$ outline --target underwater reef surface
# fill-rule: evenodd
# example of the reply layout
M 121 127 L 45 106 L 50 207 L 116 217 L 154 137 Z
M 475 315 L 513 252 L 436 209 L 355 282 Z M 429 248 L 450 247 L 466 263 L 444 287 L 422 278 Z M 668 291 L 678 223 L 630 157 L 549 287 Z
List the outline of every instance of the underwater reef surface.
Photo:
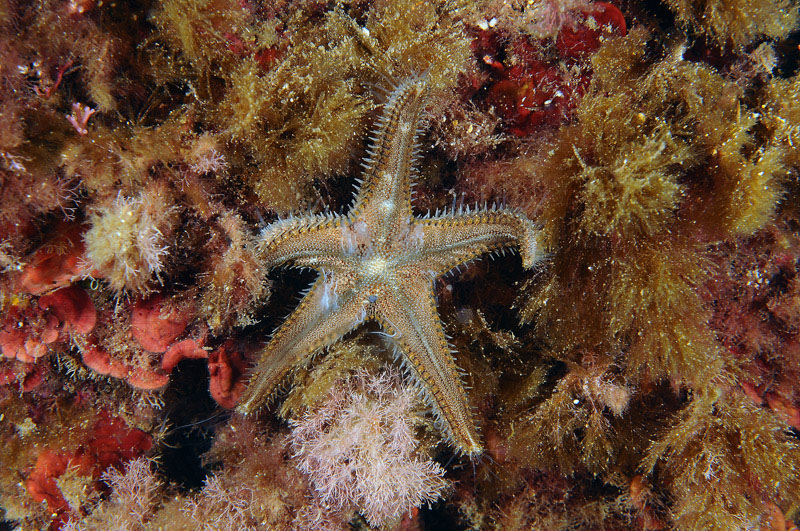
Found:
M 800 5 L 796 0 L 615 1 L 561 0 L 346 1 L 164 0 L 0 0 L 0 530 L 797 530 L 800 512 Z M 376 310 L 388 292 L 397 300 Z

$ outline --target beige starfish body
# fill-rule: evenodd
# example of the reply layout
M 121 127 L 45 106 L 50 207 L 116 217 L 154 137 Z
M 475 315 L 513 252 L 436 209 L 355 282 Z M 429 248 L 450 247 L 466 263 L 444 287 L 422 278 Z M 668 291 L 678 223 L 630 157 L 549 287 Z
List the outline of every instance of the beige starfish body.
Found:
M 263 256 L 269 268 L 286 262 L 315 269 L 321 274 L 295 310 L 278 329 L 260 356 L 238 409 L 244 413 L 254 412 L 268 400 L 293 367 L 367 320 L 376 320 L 397 345 L 401 361 L 411 371 L 456 450 L 474 456 L 482 451 L 465 393 L 438 315 L 433 292 L 433 280 L 455 267 L 485 253 L 510 246 L 519 247 L 526 268 L 539 259 L 535 225 L 523 215 L 507 209 L 486 209 L 432 217 L 414 218 L 411 206 L 411 181 L 417 130 L 425 99 L 425 80 L 417 77 L 396 88 L 385 105 L 366 165 L 365 177 L 348 216 L 311 215 L 275 222 L 263 231 Z

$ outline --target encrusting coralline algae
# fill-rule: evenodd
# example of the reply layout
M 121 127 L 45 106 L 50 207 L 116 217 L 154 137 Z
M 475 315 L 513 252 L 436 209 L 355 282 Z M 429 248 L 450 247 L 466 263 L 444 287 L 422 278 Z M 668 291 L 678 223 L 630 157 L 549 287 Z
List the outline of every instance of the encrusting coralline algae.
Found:
M 0 0 L 0 443 L 0 528 L 27 530 L 270 530 L 291 529 L 504 530 L 791 530 L 800 519 L 800 148 L 800 6 L 796 0 L 667 2 L 562 0 L 279 2 L 208 0 L 123 1 L 47 0 L 31 3 Z M 261 353 L 318 273 L 271 263 L 270 246 L 282 234 L 306 242 L 333 219 L 342 237 L 314 245 L 314 258 L 361 255 L 364 266 L 397 276 L 403 257 L 434 245 L 423 224 L 468 215 L 498 211 L 531 223 L 525 238 L 485 247 L 493 253 L 434 280 L 433 266 L 417 279 L 426 288 L 378 324 L 367 322 L 378 294 L 354 288 L 366 313 L 332 331 L 315 320 L 293 339 L 328 348 L 305 353 L 247 416 L 236 411 L 259 371 L 281 361 Z M 396 255 L 369 259 L 381 224 L 345 223 L 355 191 L 376 186 L 370 172 L 408 167 L 413 210 Z M 424 105 L 416 130 L 381 129 L 380 119 L 399 87 L 424 80 Z M 288 262 L 316 268 L 323 283 L 315 315 L 339 315 L 350 293 L 330 266 L 284 254 Z M 378 142 L 404 141 L 402 161 L 369 160 Z M 479 251 L 477 240 L 461 240 L 455 224 L 437 235 L 443 247 Z M 442 345 L 426 346 L 422 316 L 443 323 Z M 395 212 L 398 193 L 375 205 Z M 401 183 L 403 172 L 380 176 L 384 183 Z M 442 415 L 442 406 L 463 408 L 462 416 Z M 414 311 L 429 291 L 427 311 Z M 436 351 L 424 364 L 413 356 Z M 450 375 L 436 382 L 424 371 Z

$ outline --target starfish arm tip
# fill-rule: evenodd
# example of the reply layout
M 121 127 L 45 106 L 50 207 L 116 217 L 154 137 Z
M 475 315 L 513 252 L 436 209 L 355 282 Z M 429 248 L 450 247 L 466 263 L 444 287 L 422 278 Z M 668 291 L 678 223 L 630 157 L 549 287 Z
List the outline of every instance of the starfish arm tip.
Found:
M 540 241 L 541 232 L 535 223 L 523 216 L 521 216 L 522 229 L 519 238 L 519 246 L 522 263 L 524 269 L 530 269 L 543 260 L 544 255 Z

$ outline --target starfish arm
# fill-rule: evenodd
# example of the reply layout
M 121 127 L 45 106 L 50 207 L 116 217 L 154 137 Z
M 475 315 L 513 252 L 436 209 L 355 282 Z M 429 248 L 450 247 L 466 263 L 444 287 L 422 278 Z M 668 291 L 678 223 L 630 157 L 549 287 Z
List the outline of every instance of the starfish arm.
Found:
M 339 263 L 343 253 L 342 232 L 343 218 L 330 215 L 312 215 L 300 217 L 292 217 L 272 223 L 262 231 L 258 249 L 259 255 L 267 269 L 289 262 L 300 267 L 312 267 L 318 269 L 332 268 L 332 264 Z
M 406 223 L 411 216 L 411 178 L 417 145 L 416 141 L 420 118 L 424 105 L 426 90 L 425 77 L 417 77 L 402 83 L 391 93 L 371 139 L 373 143 L 364 162 L 365 171 L 364 178 L 350 214 L 352 218 L 369 220 L 373 237 L 378 244 L 387 241 L 401 223 Z
M 257 363 L 251 370 L 251 377 L 237 410 L 243 413 L 252 413 L 268 401 L 294 367 L 312 354 L 340 339 L 344 335 L 364 321 L 367 315 L 364 301 L 351 290 L 337 290 L 337 281 L 323 273 L 302 300 L 298 307 L 276 331 L 270 341 L 263 350 Z
M 411 371 L 419 383 L 434 412 L 454 445 L 459 451 L 471 455 L 479 454 L 483 450 L 469 408 L 467 397 L 439 319 L 430 283 L 417 276 L 409 275 L 376 309 L 376 318 L 398 346 L 405 366 Z
M 538 231 L 534 223 L 522 214 L 508 209 L 481 210 L 471 213 L 452 215 L 415 220 L 422 228 L 422 242 L 420 247 L 421 261 L 426 262 L 436 277 L 485 253 L 512 246 L 518 247 L 525 268 L 530 268 L 543 257 L 538 242 Z

